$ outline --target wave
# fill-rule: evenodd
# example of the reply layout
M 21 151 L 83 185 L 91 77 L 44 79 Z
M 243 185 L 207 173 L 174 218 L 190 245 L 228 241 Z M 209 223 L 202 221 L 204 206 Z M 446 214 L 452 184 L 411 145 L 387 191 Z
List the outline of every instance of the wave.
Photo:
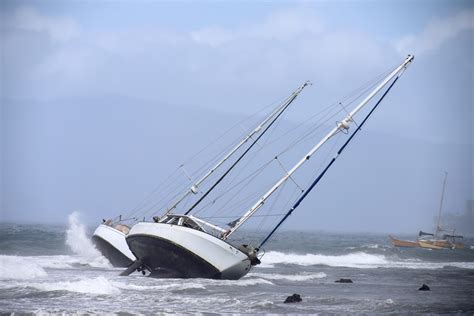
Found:
M 33 259 L 26 257 L 9 256 L 1 255 L 0 258 L 0 279 L 30 279 L 38 277 L 43 277 L 47 275 L 46 271 Z
M 1 284 L 0 287 L 3 290 L 14 288 L 32 288 L 38 290 L 47 292 L 56 291 L 63 291 L 96 295 L 116 295 L 128 291 L 143 291 L 159 290 L 167 292 L 172 291 L 179 291 L 191 289 L 205 289 L 204 284 L 184 282 L 150 286 L 137 285 L 125 283 L 108 279 L 102 276 L 92 278 L 86 278 L 67 281 L 52 282 L 44 281 L 28 282 L 20 281 Z
M 273 285 L 274 285 L 272 282 L 262 278 L 250 278 L 244 277 L 244 278 L 237 280 L 220 280 L 204 279 L 200 279 L 200 281 L 204 284 L 212 285 L 231 286 L 252 286 L 260 284 Z
M 304 254 L 306 255 L 279 252 L 275 251 L 271 251 L 266 253 L 262 260 L 263 261 L 268 264 L 293 264 L 305 266 L 314 265 L 325 265 L 339 267 L 353 267 L 357 268 L 362 267 L 369 267 L 383 265 L 388 263 L 384 255 L 380 255 L 368 254 L 360 252 L 344 255 L 332 255 L 310 254 Z
M 81 268 L 85 266 L 102 268 L 103 264 L 100 262 L 89 262 L 86 258 L 79 256 L 64 255 L 50 256 L 20 256 L 0 255 L 0 279 L 32 279 L 47 276 L 47 269 L 72 269 Z M 108 263 L 105 267 L 109 267 Z
M 74 212 L 69 215 L 69 225 L 68 229 L 66 233 L 66 244 L 70 247 L 73 252 L 83 259 L 82 262 L 84 264 L 88 264 L 95 267 L 103 267 L 107 268 L 111 267 L 110 262 L 96 249 L 91 240 L 87 235 L 85 226 L 79 221 L 79 212 Z
M 320 273 L 305 274 L 289 275 L 282 274 L 268 273 L 250 273 L 247 275 L 254 277 L 259 277 L 264 279 L 275 280 L 279 280 L 300 281 L 304 281 L 323 278 L 327 277 L 326 273 L 322 272 L 318 272 Z
M 120 289 L 129 290 L 143 291 L 156 290 L 177 290 L 200 289 L 205 289 L 205 286 L 203 284 L 186 282 L 166 284 L 162 285 L 150 286 L 135 285 L 131 284 L 126 284 L 118 282 L 112 282 L 113 285 Z
M 363 252 L 358 252 L 342 255 L 303 254 L 286 253 L 275 251 L 270 251 L 262 258 L 262 262 L 265 262 L 267 268 L 276 264 L 292 264 L 304 266 L 317 265 L 322 265 L 336 267 L 365 268 L 398 268 L 421 269 L 438 269 L 448 267 L 453 267 L 469 269 L 474 269 L 474 262 L 429 262 L 416 259 L 411 259 L 389 258 L 384 255 L 374 254 L 370 254 Z
M 112 282 L 107 279 L 103 277 L 99 277 L 91 279 L 85 279 L 73 281 L 57 282 L 31 283 L 27 284 L 28 287 L 32 287 L 44 291 L 64 291 L 82 293 L 86 294 L 109 295 L 113 295 L 120 294 L 121 290 L 115 286 Z
M 348 247 L 345 249 L 349 250 L 364 249 L 377 249 L 382 251 L 386 251 L 386 250 L 391 248 L 385 245 L 373 244 L 365 244 L 367 245 L 355 246 Z

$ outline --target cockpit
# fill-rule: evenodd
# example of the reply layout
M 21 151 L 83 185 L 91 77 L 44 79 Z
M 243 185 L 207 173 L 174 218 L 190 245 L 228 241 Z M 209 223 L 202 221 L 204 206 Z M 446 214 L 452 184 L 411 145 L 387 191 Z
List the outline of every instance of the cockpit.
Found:
M 184 215 L 170 214 L 164 216 L 161 218 L 154 218 L 155 222 L 186 227 L 198 230 L 204 232 L 212 234 L 212 235 L 219 236 L 227 232 L 220 227 L 195 217 L 191 215 Z

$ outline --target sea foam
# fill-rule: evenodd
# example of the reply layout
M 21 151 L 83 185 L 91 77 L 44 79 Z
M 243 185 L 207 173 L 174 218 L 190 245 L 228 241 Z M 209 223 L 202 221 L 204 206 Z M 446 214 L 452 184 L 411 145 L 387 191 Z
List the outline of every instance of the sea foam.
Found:
M 159 285 L 147 286 L 130 284 L 126 284 L 119 282 L 111 282 L 114 286 L 120 289 L 129 290 L 143 291 L 158 290 L 164 290 L 169 291 L 176 290 L 199 289 L 205 289 L 204 285 L 194 282 L 184 282 L 174 283 Z
M 86 230 L 84 226 L 80 221 L 78 212 L 74 212 L 69 215 L 69 225 L 68 229 L 66 233 L 66 244 L 70 247 L 72 251 L 80 257 L 83 264 L 87 264 L 96 267 L 111 267 L 110 263 L 106 258 L 102 256 L 100 252 L 96 249 L 91 240 L 86 234 Z
M 320 273 L 304 274 L 297 274 L 293 275 L 270 273 L 249 273 L 249 276 L 256 277 L 258 277 L 269 280 L 279 280 L 300 281 L 304 281 L 318 279 L 327 277 L 326 273 L 322 272 L 318 272 Z
M 270 251 L 263 257 L 262 261 L 268 264 L 293 264 L 305 266 L 314 265 L 323 265 L 339 267 L 370 268 L 386 265 L 388 262 L 384 255 L 380 255 L 368 254 L 363 252 L 359 252 L 343 255 L 302 254 L 291 254 L 274 251 Z
M 264 278 L 250 278 L 244 277 L 244 278 L 237 280 L 222 280 L 204 279 L 200 279 L 200 282 L 207 285 L 232 286 L 252 286 L 260 284 L 270 285 L 274 285 L 271 281 L 263 279 Z
M 112 282 L 107 279 L 103 277 L 96 277 L 98 278 L 75 280 L 76 281 L 53 282 L 36 283 L 32 283 L 28 284 L 29 287 L 33 287 L 40 290 L 45 291 L 64 291 L 80 293 L 88 294 L 105 295 L 111 295 L 120 294 L 121 290 L 115 286 Z
M 269 266 L 273 266 L 276 264 L 292 264 L 304 266 L 317 265 L 323 265 L 335 267 L 366 268 L 396 268 L 419 269 L 439 269 L 447 267 L 453 267 L 469 269 L 474 269 L 474 262 L 429 262 L 416 259 L 402 259 L 394 257 L 390 258 L 383 255 L 374 254 L 370 254 L 363 252 L 356 252 L 343 255 L 302 254 L 286 253 L 275 251 L 270 251 L 262 258 L 262 262 Z

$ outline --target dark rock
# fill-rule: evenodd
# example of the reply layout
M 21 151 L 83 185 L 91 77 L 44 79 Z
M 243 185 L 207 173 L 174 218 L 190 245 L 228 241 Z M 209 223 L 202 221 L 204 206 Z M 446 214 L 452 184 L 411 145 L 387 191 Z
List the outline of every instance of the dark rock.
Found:
M 429 285 L 428 287 L 426 284 L 424 284 L 418 289 L 421 291 L 430 291 Z
M 337 283 L 352 283 L 354 282 L 350 279 L 346 279 L 342 278 L 341 279 L 334 281 Z
M 284 302 L 285 303 L 290 303 L 301 302 L 302 300 L 300 295 L 298 294 L 293 294 L 292 296 L 288 296 Z

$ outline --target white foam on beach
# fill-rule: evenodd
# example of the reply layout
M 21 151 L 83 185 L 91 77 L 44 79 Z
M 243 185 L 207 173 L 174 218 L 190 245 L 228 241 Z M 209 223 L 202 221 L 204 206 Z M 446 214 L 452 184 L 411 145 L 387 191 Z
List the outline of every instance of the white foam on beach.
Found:
M 327 277 L 326 273 L 322 272 L 318 272 L 320 273 L 304 274 L 288 275 L 284 274 L 268 273 L 250 273 L 249 276 L 256 277 L 258 277 L 269 280 L 279 280 L 300 281 L 304 281 L 324 278 Z
M 0 255 L 0 279 L 30 279 L 38 277 L 43 277 L 47 275 L 46 271 L 36 262 L 35 257 L 24 257 L 14 256 Z
M 303 254 L 284 253 L 276 251 L 269 251 L 262 259 L 267 265 L 284 264 L 292 264 L 305 266 L 314 265 L 323 265 L 337 267 L 366 268 L 398 268 L 421 269 L 440 269 L 446 267 L 454 267 L 470 269 L 474 269 L 474 262 L 430 262 L 414 259 L 390 259 L 383 255 L 374 254 L 370 254 L 362 252 L 358 252 L 342 255 Z
M 101 253 L 96 249 L 91 240 L 87 235 L 85 227 L 80 221 L 78 212 L 74 212 L 69 215 L 69 225 L 68 229 L 66 233 L 66 243 L 77 256 L 82 259 L 79 263 L 86 264 L 96 267 L 101 267 L 108 268 L 112 266 L 107 259 L 101 255 Z

